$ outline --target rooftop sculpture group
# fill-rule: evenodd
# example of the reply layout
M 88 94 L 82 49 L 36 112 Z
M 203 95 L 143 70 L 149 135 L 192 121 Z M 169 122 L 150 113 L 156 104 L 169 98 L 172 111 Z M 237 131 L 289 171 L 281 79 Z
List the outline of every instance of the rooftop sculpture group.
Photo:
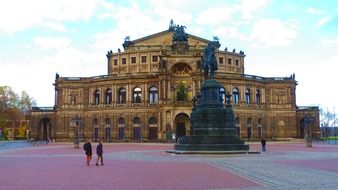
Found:
M 182 25 L 180 26 L 181 25 L 176 25 L 175 27 L 175 31 L 173 35 L 173 42 L 185 42 L 187 43 L 188 39 L 188 35 L 189 34 L 185 33 L 185 29 L 187 27 Z

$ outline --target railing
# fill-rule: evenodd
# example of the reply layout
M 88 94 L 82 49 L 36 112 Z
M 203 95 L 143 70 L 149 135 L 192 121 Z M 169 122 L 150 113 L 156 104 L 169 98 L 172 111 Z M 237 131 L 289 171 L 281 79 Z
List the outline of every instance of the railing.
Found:
M 32 107 L 32 111 L 37 112 L 53 112 L 55 108 L 53 107 Z
M 90 77 L 61 77 L 61 80 L 68 81 L 93 81 L 111 79 L 117 79 L 130 78 L 145 77 L 149 77 L 153 78 L 158 76 L 158 73 L 157 73 L 151 72 L 153 73 L 132 73 L 118 74 L 102 75 Z M 222 78 L 225 76 L 235 78 L 239 78 L 252 79 L 260 81 L 272 80 L 273 81 L 291 81 L 295 80 L 292 76 L 290 77 L 264 77 L 253 75 L 246 74 L 230 73 L 219 73 L 216 75 Z
M 319 110 L 319 107 L 317 106 L 297 106 L 298 110 Z
M 287 81 L 294 80 L 294 78 L 290 77 L 263 77 L 254 75 L 242 74 L 242 77 L 245 78 L 251 79 L 262 80 L 267 80 L 282 81 Z
M 132 73 L 118 74 L 102 75 L 90 77 L 61 77 L 61 81 L 93 81 L 111 79 L 120 79 L 127 78 L 148 77 L 148 78 L 151 77 L 151 78 L 159 76 L 158 75 L 158 73 L 157 73 L 151 72 L 153 73 L 146 73 L 148 74 L 140 73 Z

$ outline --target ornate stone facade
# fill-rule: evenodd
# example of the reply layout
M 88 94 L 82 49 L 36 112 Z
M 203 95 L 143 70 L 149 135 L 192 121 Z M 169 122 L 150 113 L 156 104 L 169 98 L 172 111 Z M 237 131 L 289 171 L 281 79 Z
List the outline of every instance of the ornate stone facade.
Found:
M 173 35 L 179 28 L 184 30 L 183 26 L 178 27 L 170 26 L 169 30 L 164 31 L 132 41 L 127 36 L 123 44 L 124 51 L 118 50 L 117 52 L 109 51 L 106 55 L 108 59 L 108 75 L 89 77 L 64 77 L 57 75 L 55 81 L 55 106 L 50 108 L 33 108 L 31 119 L 31 130 L 33 138 L 38 139 L 72 140 L 76 134 L 81 139 L 113 141 L 165 141 L 172 138 L 172 133 L 179 135 L 190 135 L 190 124 L 189 120 L 192 107 L 192 99 L 200 89 L 204 76 L 201 67 L 203 56 L 203 52 L 209 41 L 205 39 L 189 34 L 185 36 L 187 40 L 174 40 Z M 235 121 L 238 132 L 242 139 L 260 139 L 263 135 L 267 138 L 302 138 L 304 134 L 304 117 L 309 115 L 313 117 L 314 121 L 311 126 L 311 132 L 313 136 L 319 135 L 319 114 L 318 107 L 297 107 L 296 102 L 296 88 L 297 82 L 294 75 L 287 77 L 263 77 L 244 74 L 244 59 L 246 55 L 241 50 L 238 54 L 235 50 L 231 52 L 217 48 L 216 53 L 218 68 L 215 77 L 226 88 L 221 90 L 221 94 L 228 92 L 233 95 L 231 99 L 235 115 Z

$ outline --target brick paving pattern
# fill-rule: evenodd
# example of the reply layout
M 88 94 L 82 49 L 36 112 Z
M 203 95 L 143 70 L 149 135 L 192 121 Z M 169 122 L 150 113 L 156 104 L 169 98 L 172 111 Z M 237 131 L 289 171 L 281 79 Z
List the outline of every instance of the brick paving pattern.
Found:
M 261 189 L 275 189 L 279 190 L 294 189 L 300 190 L 305 189 L 338 189 L 338 145 L 332 145 L 316 144 L 312 147 L 306 147 L 304 142 L 268 142 L 267 151 L 260 154 L 222 155 L 178 155 L 165 153 L 165 150 L 173 149 L 173 144 L 152 144 L 114 143 L 104 144 L 104 166 L 95 166 L 96 157 L 95 153 L 90 166 L 86 166 L 83 148 L 74 149 L 72 144 L 68 143 L 39 144 L 34 146 L 24 142 L 13 144 L 0 142 L 0 190 L 43 189 L 161 189 L 210 189 L 214 190 L 231 189 L 256 190 Z M 251 143 L 250 149 L 259 150 L 261 146 L 257 143 Z M 97 144 L 92 142 L 94 153 Z

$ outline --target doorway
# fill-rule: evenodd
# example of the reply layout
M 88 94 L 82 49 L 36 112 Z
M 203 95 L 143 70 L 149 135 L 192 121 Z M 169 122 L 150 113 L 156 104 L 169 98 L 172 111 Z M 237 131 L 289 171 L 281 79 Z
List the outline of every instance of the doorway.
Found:
M 41 140 L 45 141 L 53 139 L 51 137 L 51 120 L 48 118 L 44 118 L 40 120 L 40 128 L 38 136 L 39 136 L 38 139 Z
M 175 132 L 176 141 L 179 139 L 177 138 L 183 137 L 188 135 L 190 127 L 190 119 L 188 115 L 184 113 L 179 113 L 175 118 L 176 131 Z

